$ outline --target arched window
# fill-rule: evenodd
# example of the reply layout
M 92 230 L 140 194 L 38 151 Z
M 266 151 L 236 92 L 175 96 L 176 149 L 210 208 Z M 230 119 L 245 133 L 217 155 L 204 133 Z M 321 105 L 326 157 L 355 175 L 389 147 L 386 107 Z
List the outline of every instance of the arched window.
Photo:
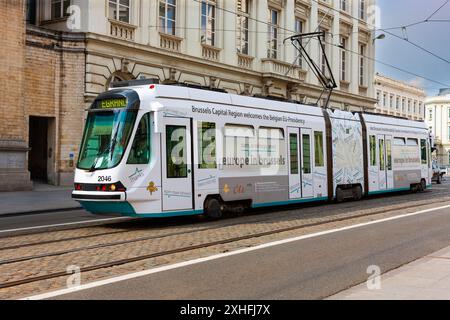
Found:
M 108 89 L 110 88 L 112 83 L 117 82 L 136 79 L 135 78 L 131 73 L 124 72 L 118 71 L 116 72 L 114 72 L 109 78 L 106 83 L 106 89 Z

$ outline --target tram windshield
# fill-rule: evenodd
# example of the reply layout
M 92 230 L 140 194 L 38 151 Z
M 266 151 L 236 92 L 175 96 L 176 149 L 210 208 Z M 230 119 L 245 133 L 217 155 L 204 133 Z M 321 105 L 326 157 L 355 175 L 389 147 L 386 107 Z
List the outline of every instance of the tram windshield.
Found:
M 117 166 L 120 162 L 123 156 L 129 141 L 137 115 L 137 111 L 123 110 L 110 110 L 112 111 L 90 112 L 87 119 L 78 165 L 78 169 L 90 170 L 109 169 Z

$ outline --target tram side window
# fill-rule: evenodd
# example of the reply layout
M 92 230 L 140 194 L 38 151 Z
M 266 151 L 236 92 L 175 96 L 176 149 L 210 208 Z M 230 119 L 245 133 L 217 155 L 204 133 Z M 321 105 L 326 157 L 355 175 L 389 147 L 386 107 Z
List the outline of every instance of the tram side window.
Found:
M 427 163 L 427 143 L 425 139 L 421 139 L 421 163 L 426 165 Z
M 284 130 L 280 128 L 266 127 L 260 127 L 258 131 L 258 147 L 259 157 L 263 166 L 273 165 L 278 166 L 279 165 L 278 160 L 280 156 L 284 154 Z
M 216 124 L 207 122 L 198 122 L 198 157 L 199 161 L 198 168 L 201 169 L 217 169 L 216 158 Z
M 308 134 L 304 134 L 302 135 L 303 149 L 303 173 L 306 174 L 310 174 L 311 172 L 311 152 L 310 150 L 311 146 L 310 139 L 310 135 Z
M 385 169 L 385 154 L 384 141 L 383 139 L 379 139 L 379 148 L 380 154 L 379 152 L 380 158 L 380 171 L 384 171 Z
M 318 131 L 314 131 L 314 138 L 315 158 L 315 166 L 318 167 L 323 167 L 324 165 L 324 156 L 323 137 L 323 132 Z
M 407 141 L 407 145 L 410 146 L 418 146 L 418 140 L 416 139 L 408 138 Z
M 376 166 L 376 137 L 375 135 L 371 135 L 369 139 L 370 141 L 370 165 L 372 166 Z
M 297 134 L 296 134 L 291 133 L 289 137 L 290 145 L 290 166 L 291 174 L 297 174 L 299 173 L 298 166 L 298 143 Z
M 255 134 L 255 130 L 253 126 L 230 124 L 226 124 L 224 128 L 224 136 L 225 141 L 224 146 L 224 154 L 225 158 L 231 160 L 232 163 L 236 163 L 235 160 L 241 161 L 249 158 L 252 150 L 256 144 Z M 227 159 L 227 163 L 229 162 Z
M 130 153 L 128 159 L 127 164 L 148 164 L 150 160 L 150 124 L 149 115 L 147 112 L 142 118 L 137 129 L 136 133 Z
M 397 146 L 404 146 L 406 145 L 405 138 L 401 138 L 395 137 L 394 140 L 394 145 Z
M 187 169 L 187 150 L 186 131 L 186 127 L 182 126 L 178 126 L 168 125 L 166 128 L 166 151 L 167 173 L 167 178 L 185 178 L 188 176 Z

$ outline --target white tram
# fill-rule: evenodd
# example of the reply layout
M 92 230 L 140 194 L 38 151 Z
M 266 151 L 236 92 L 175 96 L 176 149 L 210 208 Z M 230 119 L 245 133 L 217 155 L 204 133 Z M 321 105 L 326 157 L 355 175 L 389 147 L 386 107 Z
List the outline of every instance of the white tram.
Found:
M 137 217 L 162 217 L 203 214 L 219 218 L 224 210 L 284 205 L 295 203 L 352 198 L 358 200 L 364 196 L 406 190 L 421 191 L 431 186 L 431 171 L 429 131 L 424 123 L 386 116 L 346 112 L 305 105 L 176 86 L 146 84 L 112 89 L 98 96 L 89 110 L 75 176 L 75 189 L 72 195 L 87 210 L 95 214 L 114 213 Z

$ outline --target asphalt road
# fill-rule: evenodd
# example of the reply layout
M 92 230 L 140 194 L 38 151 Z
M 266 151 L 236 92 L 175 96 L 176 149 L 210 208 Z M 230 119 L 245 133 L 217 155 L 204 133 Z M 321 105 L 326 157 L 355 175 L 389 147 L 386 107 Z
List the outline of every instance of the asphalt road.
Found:
M 57 226 L 62 224 L 63 229 L 65 224 L 72 224 L 81 223 L 80 226 L 85 225 L 90 225 L 94 221 L 108 223 L 111 218 L 113 222 L 120 216 L 116 214 L 103 215 L 101 216 L 92 214 L 82 209 L 77 210 L 64 210 L 52 212 L 47 212 L 31 214 L 14 214 L 10 216 L 6 215 L 0 215 L 0 236 L 4 236 L 8 234 L 8 230 L 18 230 L 24 229 L 23 232 L 27 232 L 29 228 L 37 230 L 42 226 L 45 230 L 50 226 Z M 411 197 L 411 199 L 415 199 L 415 194 L 405 193 L 403 194 L 392 194 L 384 195 L 386 202 L 394 204 L 396 203 L 397 199 L 402 199 L 405 197 Z M 443 193 L 449 196 L 450 185 L 450 181 L 446 181 L 441 185 L 433 185 L 433 192 Z M 181 223 L 192 223 L 191 219 L 186 219 L 180 218 Z M 318 209 L 327 207 L 323 204 L 317 204 Z M 361 207 L 368 205 L 365 201 L 360 202 Z M 177 220 L 177 218 L 172 218 L 167 220 L 170 221 Z
M 319 299 L 324 298 L 357 284 L 366 281 L 369 276 L 366 272 L 369 265 L 378 265 L 383 273 L 450 245 L 450 208 L 426 213 L 301 240 L 285 244 L 200 263 L 89 289 L 57 297 L 59 299 L 222 299 L 226 300 L 239 299 Z
M 87 222 L 106 220 L 119 217 L 118 215 L 105 215 L 99 216 L 93 215 L 84 210 L 80 209 L 78 210 L 71 210 L 69 211 L 63 210 L 55 212 L 28 214 L 20 214 L 8 216 L 0 216 L 0 236 L 10 230 L 18 230 L 32 228 L 40 228 L 49 226 L 70 224 L 75 223 L 79 223 L 83 224 Z

